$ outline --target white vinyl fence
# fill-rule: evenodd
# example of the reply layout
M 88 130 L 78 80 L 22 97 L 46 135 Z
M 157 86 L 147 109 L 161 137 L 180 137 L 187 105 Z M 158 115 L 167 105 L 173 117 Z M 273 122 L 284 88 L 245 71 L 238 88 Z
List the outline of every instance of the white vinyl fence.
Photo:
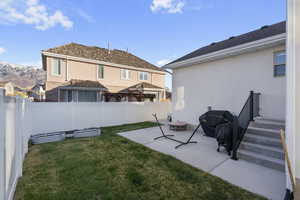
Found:
M 151 114 L 156 113 L 160 119 L 166 119 L 168 114 L 171 110 L 171 103 L 167 102 L 153 103 L 148 103 L 144 102 L 138 103 L 125 102 L 107 103 L 35 103 L 22 98 L 6 97 L 3 96 L 3 92 L 0 88 L 0 200 L 12 200 L 18 179 L 22 174 L 23 161 L 28 150 L 28 142 L 31 135 L 61 131 L 98 127 L 110 126 L 154 120 Z
M 148 102 L 99 102 L 97 103 L 31 103 L 29 107 L 31 114 L 32 112 L 33 128 L 32 134 L 46 133 L 79 129 L 97 127 L 111 126 L 116 125 L 154 120 L 152 114 L 157 113 L 159 119 L 166 119 L 168 114 L 171 110 L 171 103 L 169 102 L 152 103 Z
M 0 200 L 12 200 L 18 179 L 22 174 L 22 168 L 24 157 L 28 150 L 28 142 L 30 135 L 32 131 L 31 126 L 31 119 L 30 112 L 28 112 L 29 101 L 20 98 L 4 97 L 1 89 L 0 92 Z

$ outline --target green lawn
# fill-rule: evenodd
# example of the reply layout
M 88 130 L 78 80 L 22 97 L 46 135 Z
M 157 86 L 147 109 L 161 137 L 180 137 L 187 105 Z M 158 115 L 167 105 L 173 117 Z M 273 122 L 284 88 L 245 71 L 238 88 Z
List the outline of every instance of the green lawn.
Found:
M 165 199 L 176 200 L 188 200 L 192 199 L 197 200 L 214 200 L 265 199 L 232 185 L 218 178 L 190 166 L 172 157 L 162 154 L 130 141 L 117 135 L 116 133 L 131 130 L 155 126 L 155 123 L 147 122 L 142 123 L 103 128 L 101 137 L 82 139 L 72 139 L 61 142 L 30 146 L 30 151 L 26 158 L 23 172 L 24 173 L 18 184 L 15 199 L 38 200 L 45 200 L 49 199 L 56 200 L 120 200 L 124 199 L 129 200 L 161 200 Z

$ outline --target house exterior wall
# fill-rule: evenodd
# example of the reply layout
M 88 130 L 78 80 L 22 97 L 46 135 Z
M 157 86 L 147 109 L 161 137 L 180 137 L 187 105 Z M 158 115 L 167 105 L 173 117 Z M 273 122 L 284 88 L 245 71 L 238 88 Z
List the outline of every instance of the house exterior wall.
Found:
M 61 74 L 59 75 L 53 75 L 52 71 L 52 67 L 51 67 L 53 60 L 53 58 L 49 57 L 46 58 L 47 70 L 47 74 L 46 72 L 47 78 L 47 82 L 59 82 L 63 83 L 66 82 L 66 60 L 63 60 L 61 68 Z
M 207 111 L 208 106 L 212 106 L 212 109 L 224 109 L 229 110 L 238 115 L 247 99 L 249 95 L 249 91 L 253 90 L 261 93 L 260 104 L 261 109 L 260 113 L 264 118 L 281 119 L 285 119 L 285 94 L 286 90 L 285 77 L 273 77 L 273 53 L 280 50 L 284 50 L 285 46 L 277 46 L 277 47 L 266 49 L 218 60 L 183 68 L 178 68 L 173 70 L 173 84 L 172 107 L 174 120 L 183 120 L 193 124 L 198 124 L 198 117 Z
M 5 95 L 8 96 L 13 96 L 14 94 L 14 85 L 10 82 L 9 82 L 5 85 L 4 90 L 5 88 Z
M 164 72 L 149 72 L 149 76 L 148 80 L 139 80 L 139 73 L 143 71 L 138 69 L 134 70 L 130 69 L 131 73 L 131 76 L 129 80 L 125 80 L 121 79 L 121 68 L 110 66 L 104 66 L 104 79 L 98 79 L 98 64 L 77 61 L 71 60 L 64 60 L 61 69 L 61 75 L 57 76 L 52 74 L 52 69 L 51 65 L 54 58 L 46 56 L 45 60 L 47 73 L 46 90 L 51 90 L 58 86 L 71 80 L 72 79 L 85 80 L 98 81 L 105 86 L 109 86 L 121 88 L 126 88 L 142 82 L 147 82 L 160 87 L 164 89 L 165 83 L 165 77 Z
M 0 89 L 4 89 L 5 93 L 3 94 L 6 96 L 14 96 L 14 85 L 10 82 L 5 83 L 3 86 L 0 86 Z
M 82 80 L 86 80 L 97 81 L 97 65 L 90 63 L 86 63 L 75 61 L 69 60 L 67 61 L 68 71 L 68 80 L 75 79 Z
M 152 74 L 152 82 L 161 87 L 164 88 L 165 82 L 165 75 L 159 74 Z

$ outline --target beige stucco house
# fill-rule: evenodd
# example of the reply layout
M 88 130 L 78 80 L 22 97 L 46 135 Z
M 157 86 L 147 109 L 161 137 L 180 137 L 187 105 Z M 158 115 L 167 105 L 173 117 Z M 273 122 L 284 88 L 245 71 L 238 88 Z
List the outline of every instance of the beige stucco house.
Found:
M 134 55 L 125 51 L 119 50 L 111 50 L 97 47 L 81 45 L 75 43 L 71 43 L 65 45 L 42 51 L 43 69 L 47 71 L 47 75 L 45 87 L 46 91 L 46 100 L 50 101 L 71 102 L 69 101 L 82 102 L 109 101 L 160 101 L 165 99 L 165 71 Z
M 7 81 L 3 81 L 1 82 L 0 83 L 0 88 L 5 90 L 5 96 L 14 96 L 14 86 L 12 82 Z

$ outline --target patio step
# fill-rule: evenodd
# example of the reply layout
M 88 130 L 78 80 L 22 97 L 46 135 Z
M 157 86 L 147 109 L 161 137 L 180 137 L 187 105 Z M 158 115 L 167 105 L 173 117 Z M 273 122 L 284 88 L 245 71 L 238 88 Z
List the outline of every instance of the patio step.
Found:
M 247 133 L 246 134 L 256 135 L 261 136 L 280 139 L 280 132 L 279 130 L 269 129 L 253 127 L 250 125 L 247 130 Z
M 245 150 L 239 150 L 238 154 L 239 158 L 240 158 L 247 161 L 264 166 L 265 167 L 271 168 L 276 170 L 283 171 L 285 170 L 285 163 L 283 160 L 274 158 L 260 154 L 252 152 Z
M 281 148 L 282 146 L 280 139 L 276 138 L 273 138 L 260 135 L 248 134 L 246 133 L 244 137 L 243 142 L 246 142 L 256 144 L 268 146 L 272 147 L 276 147 Z
M 255 122 L 262 123 L 278 124 L 285 125 L 285 121 L 284 120 L 272 119 L 264 118 L 260 117 L 256 117 L 255 120 Z
M 251 122 L 249 126 L 242 142 L 239 149 L 238 154 L 239 158 L 243 159 L 250 162 L 264 166 L 270 168 L 282 171 L 286 170 L 285 169 L 284 153 L 282 147 L 280 139 L 280 129 L 284 129 L 285 125 L 283 121 L 273 120 L 260 119 L 256 119 L 255 122 Z
M 276 130 L 285 129 L 285 124 L 280 122 L 275 122 L 264 120 L 257 120 L 253 122 L 251 122 L 250 126 L 253 127 L 260 128 L 269 129 Z
M 245 150 L 251 152 L 266 156 L 267 156 L 278 159 L 283 160 L 284 160 L 284 153 L 282 149 L 283 148 L 279 148 L 273 147 L 257 144 L 250 143 L 244 142 L 243 142 L 240 147 L 241 150 Z

